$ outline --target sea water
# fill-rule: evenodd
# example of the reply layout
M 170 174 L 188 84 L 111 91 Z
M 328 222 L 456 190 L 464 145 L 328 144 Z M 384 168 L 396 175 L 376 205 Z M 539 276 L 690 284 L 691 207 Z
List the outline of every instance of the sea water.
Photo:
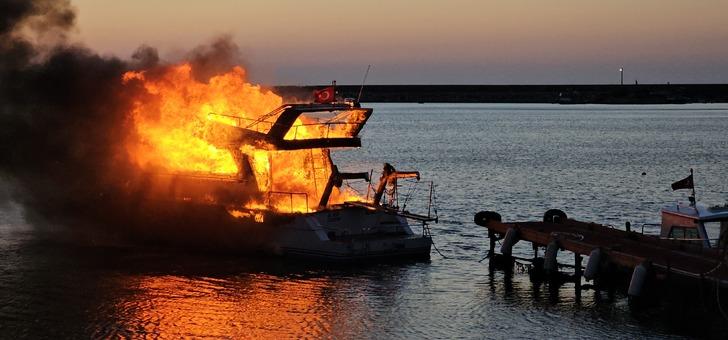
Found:
M 693 167 L 698 201 L 721 205 L 728 201 L 728 104 L 611 106 L 599 105 L 495 104 L 371 104 L 375 111 L 362 133 L 362 147 L 334 153 L 334 160 L 343 171 L 373 171 L 375 180 L 385 161 L 402 170 L 420 170 L 423 181 L 412 190 L 410 181 L 401 181 L 400 204 L 407 203 L 410 211 L 426 213 L 430 185 L 425 181 L 434 181 L 432 214 L 437 213 L 440 222 L 431 226 L 435 244 L 444 257 L 433 250 L 431 261 L 381 264 L 333 266 L 286 260 L 224 255 L 130 246 L 97 246 L 48 238 L 24 221 L 22 206 L 11 205 L 0 207 L 0 338 L 29 337 L 110 337 L 335 338 L 657 338 L 691 336 L 690 331 L 661 319 L 658 312 L 632 313 L 624 296 L 604 300 L 598 292 L 586 291 L 577 300 L 572 283 L 553 288 L 532 284 L 523 270 L 510 274 L 489 270 L 485 256 L 488 243 L 485 229 L 473 223 L 473 214 L 484 209 L 499 212 L 505 221 L 540 220 L 547 209 L 560 208 L 572 218 L 623 227 L 626 222 L 655 234 L 661 205 L 687 198 L 687 190 L 672 192 L 669 184 L 687 176 Z M 514 255 L 533 256 L 529 244 L 516 244 Z M 352 183 L 352 187 L 364 190 L 363 183 Z

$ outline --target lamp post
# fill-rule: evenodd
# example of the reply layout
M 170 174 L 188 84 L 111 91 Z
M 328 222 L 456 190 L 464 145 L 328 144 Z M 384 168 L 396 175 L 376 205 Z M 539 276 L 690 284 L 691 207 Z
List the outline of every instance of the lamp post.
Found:
M 623 67 L 621 67 L 619 68 L 620 74 L 620 85 L 621 85 L 625 84 L 623 82 L 624 77 L 623 79 Z

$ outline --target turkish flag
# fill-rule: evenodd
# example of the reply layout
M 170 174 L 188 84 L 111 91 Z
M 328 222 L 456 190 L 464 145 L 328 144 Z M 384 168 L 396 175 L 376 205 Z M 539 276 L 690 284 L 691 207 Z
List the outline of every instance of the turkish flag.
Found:
M 314 90 L 314 102 L 317 103 L 333 103 L 335 100 L 335 91 L 333 86 L 332 86 L 319 90 Z

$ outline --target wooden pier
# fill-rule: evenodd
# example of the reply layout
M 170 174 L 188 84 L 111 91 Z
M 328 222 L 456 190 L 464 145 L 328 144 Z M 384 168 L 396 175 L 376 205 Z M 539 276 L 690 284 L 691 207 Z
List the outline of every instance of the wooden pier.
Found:
M 663 239 L 655 235 L 646 235 L 635 231 L 621 230 L 599 224 L 582 222 L 567 218 L 563 211 L 551 210 L 544 215 L 544 222 L 518 222 L 504 223 L 496 212 L 481 212 L 475 215 L 475 223 L 487 228 L 490 240 L 490 254 L 495 256 L 495 240 L 502 240 L 501 254 L 510 257 L 513 244 L 520 241 L 532 242 L 533 248 L 546 247 L 545 262 L 556 261 L 556 251 L 567 250 L 575 254 L 575 272 L 577 288 L 581 281 L 582 269 L 582 256 L 598 254 L 599 259 L 586 265 L 599 266 L 585 270 L 598 273 L 607 263 L 635 271 L 632 278 L 633 282 L 639 270 L 653 278 L 683 277 L 692 281 L 709 282 L 723 289 L 728 288 L 728 267 L 725 263 L 722 251 L 715 248 L 704 248 L 700 242 L 691 242 Z

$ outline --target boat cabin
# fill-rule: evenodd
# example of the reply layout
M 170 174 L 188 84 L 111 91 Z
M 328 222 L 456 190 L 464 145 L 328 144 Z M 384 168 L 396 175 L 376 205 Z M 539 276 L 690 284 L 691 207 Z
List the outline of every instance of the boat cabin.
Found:
M 721 247 L 725 245 L 727 236 L 725 236 L 728 229 L 728 205 L 722 206 L 707 207 L 700 204 L 691 204 L 681 202 L 666 206 L 661 211 L 662 220 L 660 238 L 667 239 L 698 243 L 707 248 L 712 247 Z

